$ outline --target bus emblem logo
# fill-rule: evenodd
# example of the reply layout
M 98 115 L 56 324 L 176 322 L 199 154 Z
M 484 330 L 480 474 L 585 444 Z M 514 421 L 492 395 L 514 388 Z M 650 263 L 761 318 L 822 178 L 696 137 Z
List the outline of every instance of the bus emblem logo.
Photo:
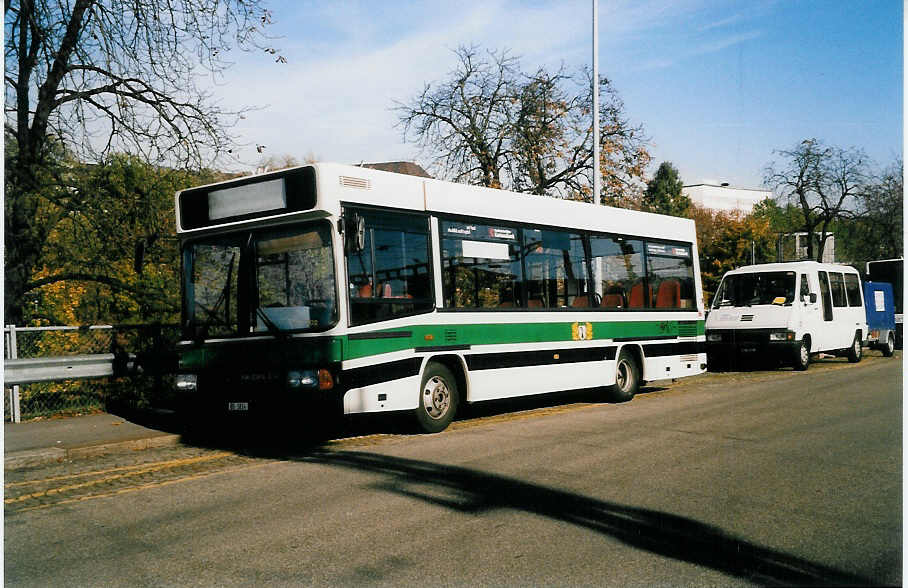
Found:
M 572 323 L 572 340 L 589 340 L 593 339 L 593 324 L 588 322 L 586 323 Z

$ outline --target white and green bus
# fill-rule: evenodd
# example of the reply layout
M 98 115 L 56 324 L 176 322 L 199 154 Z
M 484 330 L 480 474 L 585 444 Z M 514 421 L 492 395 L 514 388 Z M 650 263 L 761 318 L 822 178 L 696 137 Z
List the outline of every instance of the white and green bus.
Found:
M 246 413 L 298 410 L 333 410 L 347 414 L 410 410 L 422 431 L 439 432 L 451 422 L 460 403 L 598 387 L 616 401 L 631 400 L 642 382 L 695 375 L 706 370 L 704 314 L 694 223 L 685 219 L 451 183 L 359 167 L 322 163 L 185 190 L 176 195 L 177 228 L 182 250 L 183 328 L 177 386 L 188 402 L 204 410 Z

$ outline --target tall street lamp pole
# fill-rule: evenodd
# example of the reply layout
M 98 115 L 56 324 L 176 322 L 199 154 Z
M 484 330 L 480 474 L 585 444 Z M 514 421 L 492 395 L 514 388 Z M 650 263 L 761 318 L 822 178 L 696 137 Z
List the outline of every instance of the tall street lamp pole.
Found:
M 598 205 L 600 196 L 601 185 L 600 162 L 599 106 L 598 43 L 598 0 L 593 0 L 592 5 L 593 36 L 592 51 L 593 70 L 592 74 L 593 96 L 593 158 L 594 162 L 593 167 L 593 203 Z

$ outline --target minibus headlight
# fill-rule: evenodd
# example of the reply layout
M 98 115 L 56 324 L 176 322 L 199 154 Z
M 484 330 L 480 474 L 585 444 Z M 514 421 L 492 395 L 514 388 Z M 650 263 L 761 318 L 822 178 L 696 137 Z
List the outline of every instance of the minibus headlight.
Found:
M 791 331 L 775 331 L 770 333 L 770 341 L 795 341 L 795 333 Z
M 707 341 L 712 342 L 721 342 L 722 340 L 722 334 L 720 333 L 707 333 Z
M 177 374 L 175 381 L 175 386 L 178 391 L 185 392 L 193 392 L 197 390 L 197 382 L 198 378 L 197 374 Z

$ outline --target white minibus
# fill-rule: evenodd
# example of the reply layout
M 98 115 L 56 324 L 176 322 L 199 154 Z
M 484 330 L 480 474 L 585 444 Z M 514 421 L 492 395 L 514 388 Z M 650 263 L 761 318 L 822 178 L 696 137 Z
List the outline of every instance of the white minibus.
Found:
M 860 277 L 857 270 L 848 266 L 805 261 L 747 266 L 726 273 L 712 302 L 706 325 L 708 363 L 712 366 L 737 359 L 756 358 L 775 358 L 800 370 L 807 369 L 811 356 L 821 352 L 847 356 L 850 362 L 860 361 L 862 340 L 867 331 L 866 320 Z

